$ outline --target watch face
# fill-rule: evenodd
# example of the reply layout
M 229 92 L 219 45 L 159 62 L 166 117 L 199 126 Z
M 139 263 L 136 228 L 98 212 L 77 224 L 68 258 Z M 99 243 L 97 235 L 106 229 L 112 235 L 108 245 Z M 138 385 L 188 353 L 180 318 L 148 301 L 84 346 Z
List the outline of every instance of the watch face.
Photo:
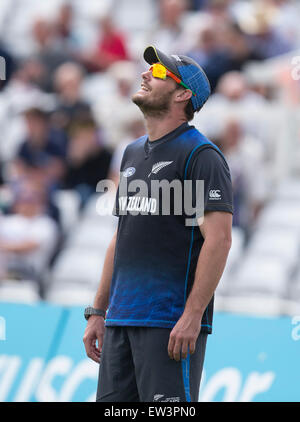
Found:
M 87 307 L 84 312 L 84 314 L 85 318 L 89 317 L 91 314 L 92 307 L 91 309 L 91 307 Z

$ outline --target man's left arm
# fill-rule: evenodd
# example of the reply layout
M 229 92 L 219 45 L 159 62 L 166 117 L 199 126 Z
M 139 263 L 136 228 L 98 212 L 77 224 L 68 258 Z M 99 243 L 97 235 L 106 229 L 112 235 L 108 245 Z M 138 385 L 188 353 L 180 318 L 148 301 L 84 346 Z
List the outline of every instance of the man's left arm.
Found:
M 199 227 L 204 239 L 204 242 L 200 252 L 197 264 L 193 286 L 186 303 L 184 312 L 171 332 L 168 347 L 168 353 L 170 358 L 178 361 L 182 358 L 185 359 L 188 353 L 194 353 L 196 341 L 200 332 L 202 316 L 212 297 L 223 272 L 231 245 L 232 214 L 228 212 L 215 211 L 211 211 L 206 213 Z

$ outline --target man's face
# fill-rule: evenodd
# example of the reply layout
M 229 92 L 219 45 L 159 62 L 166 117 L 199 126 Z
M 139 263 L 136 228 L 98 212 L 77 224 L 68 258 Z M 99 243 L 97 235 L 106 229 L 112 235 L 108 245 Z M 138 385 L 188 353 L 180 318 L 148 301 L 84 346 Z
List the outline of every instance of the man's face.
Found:
M 174 92 L 177 90 L 176 82 L 171 78 L 168 77 L 164 80 L 157 78 L 153 77 L 152 72 L 149 70 L 142 73 L 142 79 L 141 86 L 140 90 L 135 93 L 132 97 L 132 101 L 141 109 L 145 116 L 156 117 L 164 115 L 170 111 Z
M 45 141 L 47 132 L 47 123 L 45 119 L 29 114 L 24 116 L 25 117 L 29 139 L 30 142 L 35 145 L 39 145 L 43 143 Z
M 68 157 L 70 161 L 74 164 L 76 163 L 80 163 L 93 154 L 93 153 L 97 147 L 97 141 L 95 128 L 86 128 L 78 128 L 77 130 L 71 138 L 68 147 Z

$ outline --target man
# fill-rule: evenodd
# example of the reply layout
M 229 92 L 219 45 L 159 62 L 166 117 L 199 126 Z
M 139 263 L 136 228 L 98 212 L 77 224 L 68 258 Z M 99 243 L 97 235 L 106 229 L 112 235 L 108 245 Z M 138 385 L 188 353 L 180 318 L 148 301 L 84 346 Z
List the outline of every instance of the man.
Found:
M 0 279 L 32 280 L 37 282 L 42 293 L 43 284 L 45 271 L 48 269 L 50 261 L 58 244 L 59 236 L 58 226 L 47 213 L 47 197 L 45 187 L 41 184 L 34 180 L 24 180 L 14 185 L 13 194 L 13 201 L 10 213 L 2 216 L 0 214 Z
M 97 401 L 146 401 L 198 401 L 199 387 L 205 352 L 207 334 L 212 332 L 213 295 L 224 268 L 231 243 L 232 207 L 232 193 L 229 169 L 221 152 L 188 122 L 206 101 L 210 93 L 209 83 L 203 71 L 197 63 L 185 56 L 167 56 L 151 45 L 144 51 L 144 59 L 151 65 L 150 69 L 142 74 L 141 89 L 131 97 L 144 114 L 148 134 L 129 144 L 125 151 L 121 166 L 121 176 L 116 201 L 115 212 L 119 217 L 119 225 L 108 249 L 99 288 L 96 295 L 93 308 L 87 308 L 86 315 L 88 322 L 84 337 L 87 356 L 100 363 Z M 150 188 L 150 183 L 165 180 L 171 182 L 176 179 L 182 182 L 204 180 L 204 219 L 196 212 L 198 226 L 188 224 L 187 212 L 163 214 L 159 202 L 159 195 L 146 194 L 143 189 L 129 190 L 124 194 L 124 183 L 130 180 Z M 181 196 L 180 192 L 169 205 L 174 212 Z M 194 205 L 198 199 L 193 186 L 192 199 Z M 108 307 L 105 322 L 103 317 Z M 162 193 L 162 206 L 165 200 Z
M 27 136 L 20 146 L 14 161 L 14 171 L 20 178 L 29 177 L 39 180 L 43 180 L 45 184 L 51 187 L 57 185 L 61 180 L 65 171 L 65 151 L 67 143 L 67 137 L 63 131 L 52 128 L 49 121 L 49 116 L 47 112 L 37 107 L 30 107 L 24 111 L 24 115 L 27 132 Z
M 57 105 L 51 116 L 51 122 L 54 127 L 68 132 L 74 122 L 76 122 L 79 118 L 81 119 L 85 116 L 90 116 L 91 112 L 91 108 L 89 104 L 82 99 L 82 88 L 84 73 L 80 65 L 72 62 L 67 62 L 60 65 L 56 70 L 54 76 L 54 86 L 57 96 Z
M 99 181 L 107 178 L 112 155 L 109 149 L 104 146 L 103 135 L 101 129 L 97 125 L 92 116 L 87 115 L 74 121 L 70 129 L 69 134 L 70 138 L 67 149 L 66 164 L 66 171 L 63 183 L 63 188 L 68 189 L 75 189 L 80 195 L 82 207 L 86 203 L 91 194 L 95 192 L 97 185 Z

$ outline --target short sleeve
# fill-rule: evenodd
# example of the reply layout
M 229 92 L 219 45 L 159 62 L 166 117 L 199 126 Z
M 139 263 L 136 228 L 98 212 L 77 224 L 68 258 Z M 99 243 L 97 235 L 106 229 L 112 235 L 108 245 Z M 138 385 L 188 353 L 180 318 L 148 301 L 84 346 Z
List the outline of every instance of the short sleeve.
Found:
M 189 170 L 187 174 L 188 178 L 193 181 L 202 180 L 204 181 L 204 212 L 211 211 L 225 211 L 233 214 L 233 197 L 231 177 L 228 165 L 222 154 L 212 147 L 207 147 L 196 152 L 193 157 L 189 166 Z M 196 202 L 194 197 L 192 202 Z M 194 190 L 193 195 L 196 194 Z

